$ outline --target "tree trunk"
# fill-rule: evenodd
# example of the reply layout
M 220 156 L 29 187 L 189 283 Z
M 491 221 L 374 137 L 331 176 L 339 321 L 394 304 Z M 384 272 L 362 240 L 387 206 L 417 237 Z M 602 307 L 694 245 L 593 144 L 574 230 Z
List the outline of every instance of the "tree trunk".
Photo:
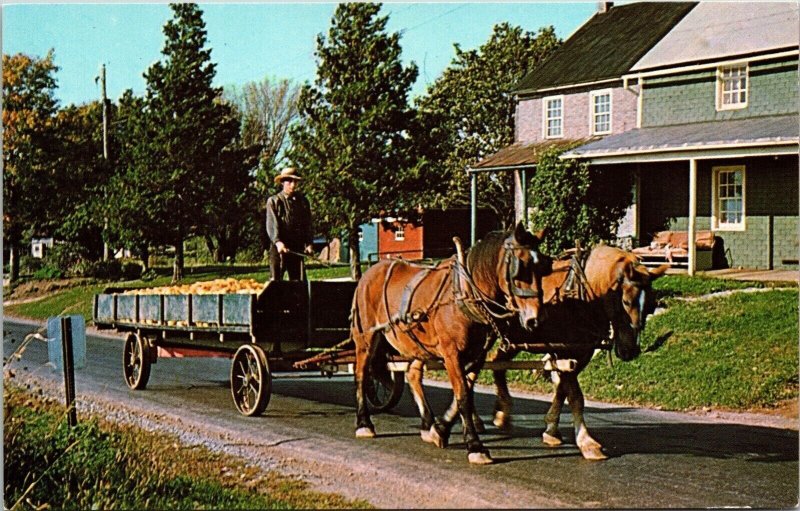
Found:
M 150 269 L 149 264 L 149 259 L 150 255 L 149 246 L 146 244 L 141 244 L 140 249 L 141 258 L 143 265 L 143 272 L 146 272 Z
M 215 245 L 214 240 L 212 237 L 208 235 L 204 237 L 206 246 L 208 251 L 212 258 L 213 262 L 220 262 L 219 257 L 220 244 Z
M 181 281 L 183 276 L 184 262 L 184 252 L 183 239 L 180 239 L 178 243 L 176 243 L 175 248 L 175 255 L 173 268 L 173 272 L 172 283 L 175 284 Z
M 358 281 L 361 277 L 360 251 L 358 235 L 358 226 L 356 226 L 351 228 L 348 234 L 349 253 L 350 261 L 350 271 L 352 279 Z
M 20 268 L 20 264 L 19 243 L 12 243 L 10 249 L 10 282 L 14 283 L 19 280 Z

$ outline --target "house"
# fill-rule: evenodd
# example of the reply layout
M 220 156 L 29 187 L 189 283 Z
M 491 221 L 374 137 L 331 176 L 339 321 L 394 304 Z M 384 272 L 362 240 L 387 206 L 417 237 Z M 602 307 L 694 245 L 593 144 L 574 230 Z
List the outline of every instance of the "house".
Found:
M 453 208 L 446 210 L 434 209 L 417 211 L 405 215 L 389 216 L 374 219 L 373 223 L 377 226 L 377 252 L 369 260 L 399 257 L 406 259 L 445 258 L 455 253 L 453 237 L 458 235 L 466 249 L 470 244 L 470 209 Z M 499 228 L 499 223 L 494 213 L 485 209 L 479 209 L 477 216 L 477 232 L 479 237 Z
M 41 238 L 31 238 L 31 256 L 39 259 L 44 258 L 48 250 L 53 248 L 54 243 L 54 239 L 51 237 L 45 237 Z
M 636 179 L 633 201 L 617 235 L 629 237 L 633 246 L 646 246 L 663 238 L 664 230 L 686 233 L 689 273 L 697 268 L 696 234 L 710 230 L 716 251 L 712 264 L 752 268 L 797 268 L 798 255 L 798 144 L 800 137 L 798 78 L 798 3 L 644 2 L 615 6 L 607 2 L 557 50 L 517 84 L 515 143 L 477 163 L 471 170 L 518 172 L 516 191 L 517 218 L 527 214 L 525 173 L 535 172 L 538 155 L 548 147 L 567 148 L 562 157 L 633 171 Z
M 516 86 L 515 143 L 475 164 L 470 171 L 516 171 L 515 207 L 518 221 L 526 211 L 526 178 L 534 171 L 541 153 L 549 148 L 567 149 L 608 135 L 620 133 L 636 128 L 639 97 L 636 87 L 623 78 L 638 61 L 694 7 L 694 3 L 655 2 L 639 3 L 616 7 L 607 2 L 600 4 L 597 12 L 571 35 L 554 54 L 522 79 Z M 635 212 L 630 210 L 620 235 L 632 235 L 631 225 Z
M 591 164 L 633 169 L 638 180 L 633 228 L 640 245 L 647 245 L 662 231 L 688 231 L 688 239 L 694 240 L 697 232 L 710 230 L 725 249 L 720 264 L 755 269 L 798 268 L 798 146 L 800 139 L 798 52 L 800 44 L 800 20 L 797 3 L 750 3 L 704 2 L 692 7 L 621 79 L 638 94 L 637 127 L 570 149 L 563 157 L 578 158 Z M 697 268 L 697 255 L 694 244 L 689 244 L 689 272 Z

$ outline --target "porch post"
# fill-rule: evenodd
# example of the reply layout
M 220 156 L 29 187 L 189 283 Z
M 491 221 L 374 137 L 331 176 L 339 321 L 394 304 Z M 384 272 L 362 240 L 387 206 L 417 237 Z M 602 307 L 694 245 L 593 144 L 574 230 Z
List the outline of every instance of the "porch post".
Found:
M 689 207 L 688 230 L 688 276 L 694 276 L 696 269 L 696 232 L 697 186 L 697 159 L 689 159 Z
M 530 228 L 529 227 L 528 222 L 528 209 L 527 186 L 527 173 L 525 167 L 520 170 L 520 185 L 522 196 L 521 204 L 522 214 L 522 222 L 526 229 Z
M 475 172 L 471 172 L 471 169 L 468 169 L 470 180 L 470 204 L 471 202 L 470 211 L 470 246 L 474 246 L 476 242 L 477 234 L 477 176 Z

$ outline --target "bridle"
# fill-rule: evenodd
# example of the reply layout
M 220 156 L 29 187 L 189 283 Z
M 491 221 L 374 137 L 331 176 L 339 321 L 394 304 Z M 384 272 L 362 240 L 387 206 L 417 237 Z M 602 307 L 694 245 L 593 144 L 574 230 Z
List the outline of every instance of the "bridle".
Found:
M 525 289 L 521 288 L 514 283 L 518 281 L 529 283 L 534 283 L 536 279 L 534 268 L 539 262 L 539 256 L 535 250 L 525 246 L 520 245 L 507 241 L 504 245 L 505 253 L 504 255 L 506 267 L 506 281 L 509 291 L 509 296 L 512 302 L 515 312 L 519 312 L 513 297 L 531 298 L 536 297 L 542 303 L 543 293 L 541 286 L 537 285 L 535 289 Z M 526 264 L 522 264 L 520 258 L 514 255 L 514 251 L 520 249 L 529 249 L 532 259 Z

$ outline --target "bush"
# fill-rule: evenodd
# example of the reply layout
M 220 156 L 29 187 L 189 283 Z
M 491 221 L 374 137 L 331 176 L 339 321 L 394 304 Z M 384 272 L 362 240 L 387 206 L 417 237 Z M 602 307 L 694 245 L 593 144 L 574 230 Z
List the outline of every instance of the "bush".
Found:
M 33 273 L 34 279 L 40 280 L 44 280 L 55 279 L 64 277 L 65 273 L 59 268 L 49 265 L 44 265 Z
M 43 266 L 48 266 L 60 270 L 64 276 L 70 272 L 72 268 L 85 258 L 85 249 L 79 244 L 72 242 L 67 242 L 63 243 L 56 243 L 46 254 L 43 261 Z
M 147 282 L 151 281 L 155 279 L 159 276 L 156 270 L 152 268 L 150 268 L 150 269 L 143 273 L 141 275 L 140 279 L 143 281 Z
M 71 267 L 69 272 L 71 276 L 94 278 L 108 280 L 119 280 L 122 275 L 122 264 L 116 259 L 105 261 L 95 261 L 81 260 Z
M 143 268 L 140 264 L 133 262 L 126 262 L 122 264 L 121 272 L 123 280 L 136 280 L 142 278 Z
M 44 265 L 44 261 L 40 258 L 36 258 L 30 255 L 23 255 L 20 259 L 20 272 L 24 274 L 35 274 L 38 270 L 42 269 Z

